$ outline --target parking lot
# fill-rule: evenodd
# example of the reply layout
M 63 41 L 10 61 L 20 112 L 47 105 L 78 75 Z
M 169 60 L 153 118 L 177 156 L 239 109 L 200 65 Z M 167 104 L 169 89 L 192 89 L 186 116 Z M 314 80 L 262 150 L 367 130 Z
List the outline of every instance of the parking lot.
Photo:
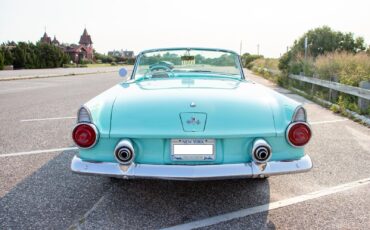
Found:
M 79 106 L 94 96 L 122 80 L 117 73 L 106 73 L 77 76 L 0 82 L 0 229 L 155 229 L 173 227 L 180 229 L 200 228 L 207 229 L 369 229 L 370 222 L 370 129 L 329 111 L 316 104 L 277 86 L 248 72 L 247 77 L 276 90 L 304 104 L 314 133 L 313 138 L 306 148 L 306 152 L 311 156 L 314 166 L 312 170 L 306 173 L 271 177 L 267 180 L 250 179 L 193 182 L 183 181 L 139 180 L 112 180 L 108 178 L 73 174 L 69 168 L 71 160 L 76 151 L 70 134 L 75 122 L 76 113 Z

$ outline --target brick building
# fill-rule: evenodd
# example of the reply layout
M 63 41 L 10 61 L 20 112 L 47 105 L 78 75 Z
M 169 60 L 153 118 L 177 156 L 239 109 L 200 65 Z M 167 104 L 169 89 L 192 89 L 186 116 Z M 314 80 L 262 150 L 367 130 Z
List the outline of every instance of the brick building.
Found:
M 79 63 L 82 61 L 92 61 L 94 60 L 93 47 L 93 43 L 91 37 L 85 28 L 80 38 L 79 44 L 62 44 L 57 40 L 55 36 L 53 40 L 48 36 L 46 32 L 44 34 L 42 38 L 41 36 L 40 42 L 54 45 L 60 47 L 63 51 L 69 55 L 71 60 L 75 63 Z

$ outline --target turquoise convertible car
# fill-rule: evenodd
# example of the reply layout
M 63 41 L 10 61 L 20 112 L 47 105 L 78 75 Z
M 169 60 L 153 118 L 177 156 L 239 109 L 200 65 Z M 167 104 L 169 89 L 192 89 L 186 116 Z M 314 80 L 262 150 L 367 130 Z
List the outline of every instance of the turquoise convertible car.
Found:
M 77 125 L 73 128 L 72 137 L 79 150 L 72 160 L 71 166 L 72 172 L 122 178 L 152 178 L 178 180 L 201 180 L 235 178 L 264 178 L 273 175 L 302 172 L 310 170 L 313 166 L 310 157 L 306 155 L 303 148 L 310 140 L 312 133 L 307 121 L 306 111 L 301 104 L 265 87 L 251 81 L 244 75 L 239 55 L 235 52 L 221 49 L 189 48 L 171 48 L 142 51 L 138 56 L 131 75 L 128 79 L 97 96 L 82 106 L 78 112 Z M 121 76 L 128 72 L 121 69 Z

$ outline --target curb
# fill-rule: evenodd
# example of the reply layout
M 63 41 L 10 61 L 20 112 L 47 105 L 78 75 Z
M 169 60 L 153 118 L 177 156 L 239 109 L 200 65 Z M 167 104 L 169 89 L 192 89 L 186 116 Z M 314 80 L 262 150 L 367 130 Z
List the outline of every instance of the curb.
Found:
M 323 107 L 324 107 L 330 110 L 330 107 L 333 106 L 339 107 L 338 105 L 325 100 L 317 97 L 315 96 L 311 96 L 305 92 L 301 90 L 292 87 L 289 89 L 293 92 L 298 94 L 299 95 L 303 96 L 308 99 L 315 102 Z M 353 120 L 361 123 L 366 126 L 370 127 L 370 118 L 366 117 L 348 109 L 345 109 L 345 110 L 347 114 L 344 114 L 340 113 L 341 115 L 349 118 Z
M 48 78 L 57 77 L 76 76 L 93 74 L 106 73 L 116 72 L 118 70 L 111 70 L 107 71 L 98 71 L 94 72 L 78 73 L 57 74 L 39 75 L 26 76 L 12 77 L 0 77 L 0 81 L 8 81 L 17 80 L 36 79 Z

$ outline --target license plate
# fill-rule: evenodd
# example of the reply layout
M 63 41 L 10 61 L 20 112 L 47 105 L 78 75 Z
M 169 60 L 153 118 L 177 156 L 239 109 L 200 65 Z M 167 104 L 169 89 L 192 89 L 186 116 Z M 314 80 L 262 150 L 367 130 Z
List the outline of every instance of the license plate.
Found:
M 179 161 L 207 161 L 215 159 L 215 139 L 171 139 L 171 156 L 172 160 Z

